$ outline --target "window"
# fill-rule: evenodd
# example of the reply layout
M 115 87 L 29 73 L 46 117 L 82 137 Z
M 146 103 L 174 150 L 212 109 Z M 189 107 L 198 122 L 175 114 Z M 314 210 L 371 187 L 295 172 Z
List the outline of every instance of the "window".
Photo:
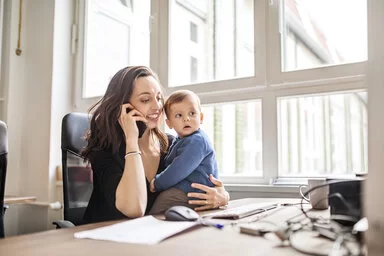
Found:
M 170 16 L 172 22 L 170 25 L 170 40 L 172 43 L 170 50 L 171 64 L 170 69 L 169 86 L 178 86 L 192 83 L 212 81 L 240 77 L 253 76 L 254 72 L 253 35 L 253 1 L 241 1 L 229 0 L 225 1 L 209 0 L 174 0 L 169 2 L 172 6 Z M 190 80 L 187 74 L 188 70 L 185 68 L 192 54 L 199 62 L 198 79 L 195 81 Z M 190 34 L 185 28 L 190 24 Z
M 198 63 L 196 58 L 192 57 L 191 56 L 190 67 L 191 73 L 190 77 L 190 81 L 193 82 L 197 81 L 198 77 Z
M 144 1 L 96 0 L 89 0 L 85 2 L 85 12 L 84 31 L 86 31 L 83 43 L 84 47 L 83 82 L 83 86 L 81 94 L 83 98 L 89 98 L 103 95 L 110 80 L 117 70 L 129 65 L 149 65 L 149 26 L 150 4 L 149 0 Z
M 344 93 L 314 96 L 284 97 L 278 99 L 279 113 L 279 147 L 280 151 L 279 158 L 279 176 L 320 176 L 338 174 L 351 174 L 363 172 L 367 171 L 367 140 L 366 136 L 367 130 L 367 96 L 365 92 L 353 92 L 349 93 Z
M 227 183 L 251 183 L 267 184 L 276 178 L 343 175 L 367 170 L 367 122 L 365 73 L 367 53 L 367 0 L 283 0 L 279 1 L 257 0 L 193 0 L 103 1 L 89 0 L 85 2 L 100 6 L 95 9 L 85 6 L 81 8 L 87 15 L 92 9 L 96 18 L 84 20 L 88 27 L 101 28 L 115 31 L 95 32 L 86 30 L 79 34 L 88 39 L 98 32 L 99 38 L 91 41 L 94 45 L 86 48 L 83 61 L 80 54 L 79 61 L 85 81 L 79 80 L 77 88 L 85 87 L 87 97 L 103 94 L 109 76 L 123 66 L 141 64 L 148 65 L 158 74 L 167 94 L 179 89 L 188 89 L 197 93 L 201 100 L 205 116 L 203 128 L 208 134 L 215 148 L 222 180 Z M 113 9 L 116 13 L 111 21 L 98 25 L 106 16 Z M 116 33 L 114 43 L 103 37 L 107 33 Z M 83 103 L 81 110 L 86 110 L 92 102 Z M 87 64 L 100 67 L 91 72 Z M 100 53 L 92 48 L 105 51 Z M 94 97 L 92 103 L 99 98 Z M 80 98 L 78 102 L 86 102 Z
M 261 119 L 261 100 L 246 102 L 207 105 L 203 106 L 204 119 L 203 128 L 210 138 L 214 146 L 219 169 L 222 175 L 245 176 L 257 176 L 261 177 L 263 173 L 262 168 L 262 143 L 261 136 L 262 132 Z
M 198 38 L 197 25 L 195 23 L 191 22 L 190 23 L 190 40 L 196 43 L 198 42 Z
M 281 62 L 283 71 L 287 71 L 312 68 L 327 65 L 335 65 L 363 61 L 367 59 L 367 5 L 366 0 L 358 0 L 354 1 L 342 0 L 284 0 L 281 13 L 281 42 L 282 48 Z

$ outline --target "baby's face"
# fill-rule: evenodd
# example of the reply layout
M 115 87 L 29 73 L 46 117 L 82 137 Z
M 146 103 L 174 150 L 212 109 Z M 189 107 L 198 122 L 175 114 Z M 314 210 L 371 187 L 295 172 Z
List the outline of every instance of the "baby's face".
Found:
M 175 103 L 171 105 L 169 110 L 168 119 L 166 120 L 167 124 L 170 129 L 175 129 L 179 137 L 184 137 L 189 135 L 198 130 L 202 121 L 203 116 L 197 103 L 192 96 L 187 96 L 184 100 L 178 103 Z

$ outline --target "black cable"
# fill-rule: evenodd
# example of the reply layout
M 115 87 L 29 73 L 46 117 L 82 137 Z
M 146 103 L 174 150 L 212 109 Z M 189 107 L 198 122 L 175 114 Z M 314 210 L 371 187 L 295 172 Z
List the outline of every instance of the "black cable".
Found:
M 312 222 L 313 221 L 312 218 L 307 215 L 307 212 L 311 211 L 313 209 L 310 209 L 306 211 L 304 211 L 303 204 L 304 206 L 303 200 L 304 202 L 304 197 L 302 197 L 300 205 L 300 209 L 302 212 L 302 214 Z M 306 196 L 306 194 L 303 195 Z
M 303 244 L 302 243 L 303 241 L 301 240 L 300 242 L 296 243 L 296 242 L 297 238 L 295 236 L 301 232 L 309 231 L 307 230 L 300 230 L 302 231 L 297 231 L 295 235 L 290 234 L 288 238 L 289 240 L 290 245 L 293 249 L 297 251 L 308 255 L 319 256 L 327 256 L 328 254 L 328 252 L 322 252 L 318 250 L 314 249 L 312 250 L 308 248 L 309 249 L 305 249 L 297 245 Z M 296 239 L 294 239 L 295 237 Z
M 339 184 L 344 183 L 351 182 L 351 180 L 337 180 L 335 181 L 329 181 L 311 188 L 304 193 L 302 198 L 301 201 L 300 207 L 303 214 L 304 214 L 312 223 L 314 218 L 309 217 L 305 211 L 304 212 L 303 203 L 304 197 L 308 196 L 311 192 L 322 187 L 323 187 L 335 184 Z M 347 203 L 346 205 L 349 209 L 353 209 L 351 207 L 341 195 L 340 193 L 340 195 L 342 198 L 342 200 L 341 200 L 344 204 Z M 329 195 L 327 198 L 323 198 L 322 200 L 329 198 Z M 321 201 L 320 199 L 319 203 Z M 336 192 L 335 194 L 337 194 Z
M 302 203 L 283 203 L 279 205 L 283 206 L 292 206 L 299 205 Z M 303 203 L 306 204 L 311 204 L 309 202 L 305 202 L 307 203 Z
M 330 195 L 333 197 L 335 197 L 339 199 L 348 209 L 348 211 L 352 212 L 354 214 L 352 215 L 357 215 L 358 213 L 356 209 L 349 203 L 346 201 L 343 195 L 337 192 L 338 193 L 334 193 Z
M 333 184 L 336 184 L 350 182 L 350 180 L 339 180 L 335 181 L 325 182 L 324 184 L 318 185 L 306 191 L 303 195 L 301 199 L 300 209 L 301 209 L 303 215 L 310 220 L 314 227 L 314 222 L 319 219 L 308 216 L 307 212 L 311 211 L 311 209 L 306 211 L 304 210 L 303 205 L 304 197 L 308 196 L 311 192 L 322 187 L 329 186 Z M 340 193 L 333 193 L 317 202 L 318 204 L 323 200 L 327 199 L 336 198 L 340 200 L 347 209 L 349 213 L 350 211 L 354 215 L 358 215 L 357 210 L 349 203 L 345 199 Z M 348 253 L 352 255 L 350 249 L 345 243 L 345 235 L 353 235 L 349 233 L 351 228 L 345 228 L 338 230 L 331 230 L 339 235 L 338 240 L 339 246 L 344 248 Z M 340 224 L 334 220 L 348 221 L 354 223 L 358 221 L 356 217 L 345 215 L 332 215 L 329 220 L 339 225 Z M 361 255 L 362 251 L 360 246 L 359 250 L 358 255 Z M 355 242 L 358 242 L 354 236 Z M 293 245 L 292 247 L 297 250 Z M 317 255 L 316 253 L 311 255 Z M 337 243 L 336 246 L 337 248 Z

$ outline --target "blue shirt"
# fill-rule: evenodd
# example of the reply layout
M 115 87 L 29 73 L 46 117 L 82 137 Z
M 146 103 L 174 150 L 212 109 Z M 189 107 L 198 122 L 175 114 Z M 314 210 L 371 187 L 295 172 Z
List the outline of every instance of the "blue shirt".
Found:
M 166 169 L 161 173 L 156 175 L 154 183 L 156 191 L 161 191 L 173 187 L 180 189 L 185 192 L 201 192 L 203 191 L 191 187 L 191 183 L 198 183 L 212 187 L 215 185 L 209 180 L 209 175 L 213 174 L 214 178 L 218 178 L 218 170 L 214 150 L 205 132 L 200 129 L 190 135 L 182 138 L 178 137 L 174 140 L 169 148 L 169 152 L 165 159 Z

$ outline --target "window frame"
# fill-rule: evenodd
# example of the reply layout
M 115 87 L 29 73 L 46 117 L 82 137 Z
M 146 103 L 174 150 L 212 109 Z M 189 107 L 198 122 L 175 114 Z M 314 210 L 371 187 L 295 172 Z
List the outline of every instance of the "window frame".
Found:
M 86 20 L 88 19 L 88 15 L 86 11 L 88 8 L 88 0 L 80 1 L 76 0 L 75 7 L 75 23 L 72 29 L 72 48 L 75 47 L 76 54 L 75 59 L 75 77 L 74 82 L 75 86 L 74 91 L 74 98 L 73 107 L 75 111 L 86 112 L 90 106 L 96 103 L 101 97 L 95 97 L 85 98 L 83 97 L 84 73 L 84 65 L 86 57 L 86 53 L 84 50 L 86 43 L 86 37 L 87 33 L 86 24 Z M 73 47 L 74 40 L 76 43 Z
M 277 97 L 294 96 L 349 91 L 359 91 L 367 89 L 365 78 L 366 61 L 354 63 L 285 72 L 281 72 L 281 42 L 279 28 L 279 15 L 281 8 L 282 0 L 254 0 L 254 76 L 186 85 L 179 85 L 175 87 L 169 87 L 170 82 L 169 69 L 170 63 L 169 52 L 171 46 L 168 39 L 170 34 L 171 12 L 172 5 L 169 0 L 160 1 L 151 0 L 150 35 L 150 66 L 158 75 L 167 95 L 178 89 L 191 89 L 199 95 L 202 104 L 225 103 L 259 99 L 262 103 L 262 115 L 263 177 L 246 177 L 224 176 L 220 178 L 226 183 L 239 184 L 273 184 L 277 179 L 284 180 L 284 177 L 278 177 L 278 116 Z M 86 1 L 77 1 L 77 21 L 79 25 L 78 52 L 76 58 L 76 73 L 74 109 L 80 111 L 86 111 L 90 105 L 96 102 L 100 97 L 81 99 L 82 79 L 82 61 L 84 57 L 83 47 L 84 43 L 84 26 Z

